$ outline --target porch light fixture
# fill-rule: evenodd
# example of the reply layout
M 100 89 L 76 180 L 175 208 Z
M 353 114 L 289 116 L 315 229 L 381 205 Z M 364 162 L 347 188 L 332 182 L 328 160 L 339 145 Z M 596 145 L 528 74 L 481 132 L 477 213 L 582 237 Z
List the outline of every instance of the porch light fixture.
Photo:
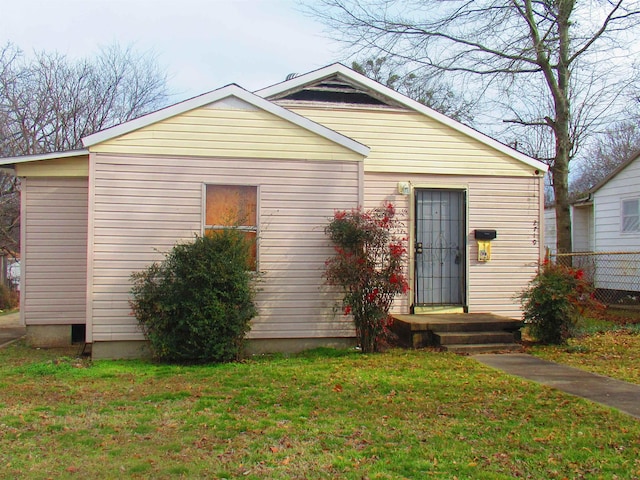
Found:
M 397 187 L 398 194 L 403 195 L 409 195 L 410 193 L 410 182 L 398 182 Z

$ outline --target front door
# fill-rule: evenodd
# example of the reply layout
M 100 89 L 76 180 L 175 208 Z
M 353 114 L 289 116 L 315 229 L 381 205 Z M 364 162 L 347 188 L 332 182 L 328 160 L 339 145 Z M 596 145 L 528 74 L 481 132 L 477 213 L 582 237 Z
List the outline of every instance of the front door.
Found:
M 415 194 L 415 205 L 416 225 L 414 250 L 415 256 L 415 306 L 431 306 L 440 305 L 463 306 L 465 302 L 466 270 L 466 254 L 465 234 L 466 228 L 466 192 L 461 190 L 429 189 L 416 189 Z

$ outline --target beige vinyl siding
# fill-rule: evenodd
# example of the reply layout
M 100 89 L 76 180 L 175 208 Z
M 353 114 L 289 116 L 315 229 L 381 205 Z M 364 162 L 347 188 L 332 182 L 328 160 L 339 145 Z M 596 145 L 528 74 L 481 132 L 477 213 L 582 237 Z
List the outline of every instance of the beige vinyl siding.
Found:
M 91 152 L 122 154 L 250 158 L 295 159 L 330 161 L 361 160 L 361 156 L 351 150 L 274 115 L 255 108 L 245 110 L 202 107 L 90 147 Z
M 258 187 L 258 214 L 259 230 L 258 267 L 264 274 L 259 285 L 258 305 L 259 315 L 253 322 L 250 338 L 351 337 L 354 332 L 348 319 L 333 310 L 337 295 L 325 286 L 322 276 L 325 260 L 332 252 L 322 229 L 336 209 L 353 208 L 359 204 L 358 186 L 362 176 L 362 162 L 319 162 L 288 160 L 225 159 L 197 157 L 118 156 L 101 154 L 95 156 L 94 210 L 92 296 L 91 304 L 93 341 L 143 339 L 128 305 L 131 272 L 142 269 L 158 259 L 178 241 L 188 240 L 203 230 L 203 184 L 253 185 Z
M 467 193 L 467 208 L 468 304 L 470 312 L 488 312 L 517 318 L 521 316 L 519 305 L 513 297 L 524 288 L 535 273 L 540 253 L 541 232 L 539 223 L 541 214 L 540 197 L 540 177 L 513 177 L 509 178 L 382 174 L 378 173 L 365 173 L 365 208 L 373 208 L 387 201 L 393 202 L 402 215 L 406 217 L 407 233 L 411 238 L 415 227 L 414 220 L 410 215 L 412 196 L 398 195 L 397 182 L 410 182 L 417 188 L 448 188 L 465 189 Z M 478 262 L 477 244 L 473 236 L 474 229 L 496 229 L 498 238 L 492 242 L 492 257 L 488 263 Z M 413 297 L 413 291 L 406 297 L 397 299 L 393 310 L 398 313 L 407 313 Z
M 387 109 L 337 108 L 311 108 L 285 104 L 293 111 L 366 145 L 371 148 L 370 154 L 365 160 L 365 171 L 370 172 L 424 173 L 442 175 L 531 176 L 535 169 L 464 134 L 419 113 L 407 110 Z
M 84 156 L 46 160 L 21 163 L 16 164 L 16 176 L 23 177 L 88 177 L 88 155 Z
M 30 177 L 22 180 L 23 199 L 26 203 L 23 213 L 24 230 L 22 268 L 24 278 L 22 307 L 27 325 L 85 324 L 86 302 L 88 191 L 87 178 L 39 177 Z

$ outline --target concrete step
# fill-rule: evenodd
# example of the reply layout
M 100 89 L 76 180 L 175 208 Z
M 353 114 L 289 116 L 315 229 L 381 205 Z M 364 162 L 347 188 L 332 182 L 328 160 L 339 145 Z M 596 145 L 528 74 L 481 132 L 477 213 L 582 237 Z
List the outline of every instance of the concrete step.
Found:
M 523 326 L 523 322 L 519 320 L 506 319 L 494 320 L 472 319 L 454 319 L 445 321 L 433 321 L 428 324 L 428 329 L 435 332 L 441 332 L 445 333 L 454 332 L 476 332 L 480 331 L 485 332 L 494 331 L 499 332 L 520 330 Z
M 434 338 L 443 346 L 459 344 L 512 344 L 515 340 L 513 332 L 497 331 L 484 331 L 462 332 L 449 332 L 449 333 L 434 331 Z
M 471 355 L 481 353 L 521 352 L 523 349 L 521 344 L 515 343 L 502 343 L 494 344 L 488 343 L 486 344 L 462 344 L 442 345 L 442 348 L 448 351 L 459 354 L 467 354 Z
M 485 345 L 504 344 L 516 345 L 520 340 L 520 330 L 523 325 L 522 321 L 487 313 L 474 313 L 470 314 L 445 314 L 413 315 L 395 314 L 392 329 L 398 336 L 400 344 L 418 349 L 427 346 L 440 346 L 481 344 Z

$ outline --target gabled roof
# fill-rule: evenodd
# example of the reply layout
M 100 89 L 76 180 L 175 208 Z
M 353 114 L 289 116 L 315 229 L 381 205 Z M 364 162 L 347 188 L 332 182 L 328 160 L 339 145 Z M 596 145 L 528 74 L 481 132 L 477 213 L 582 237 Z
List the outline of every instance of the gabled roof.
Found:
M 288 96 L 295 99 L 295 95 L 309 86 L 318 85 L 329 79 L 345 82 L 355 87 L 359 87 L 384 103 L 400 105 L 418 112 L 422 114 L 497 150 L 542 172 L 547 172 L 547 165 L 524 154 L 436 111 L 399 93 L 339 63 L 336 63 L 311 72 L 297 76 L 285 81 L 263 89 L 257 90 L 255 94 L 270 100 L 276 100 Z
M 83 139 L 83 146 L 89 147 L 109 140 L 161 121 L 230 97 L 234 97 L 281 118 L 364 156 L 369 154 L 370 148 L 348 137 L 271 102 L 242 88 L 235 84 L 231 84 L 221 88 L 176 104 L 127 122 L 123 123 L 88 136 Z
M 589 191 L 590 194 L 593 194 L 616 176 L 623 170 L 637 159 L 640 158 L 640 152 L 637 152 L 627 160 L 620 165 L 608 175 L 595 185 Z
M 71 151 L 29 155 L 12 157 L 0 158 L 0 165 L 11 165 L 30 162 L 48 160 L 66 158 L 86 156 L 89 156 L 89 151 L 85 149 L 80 149 Z

